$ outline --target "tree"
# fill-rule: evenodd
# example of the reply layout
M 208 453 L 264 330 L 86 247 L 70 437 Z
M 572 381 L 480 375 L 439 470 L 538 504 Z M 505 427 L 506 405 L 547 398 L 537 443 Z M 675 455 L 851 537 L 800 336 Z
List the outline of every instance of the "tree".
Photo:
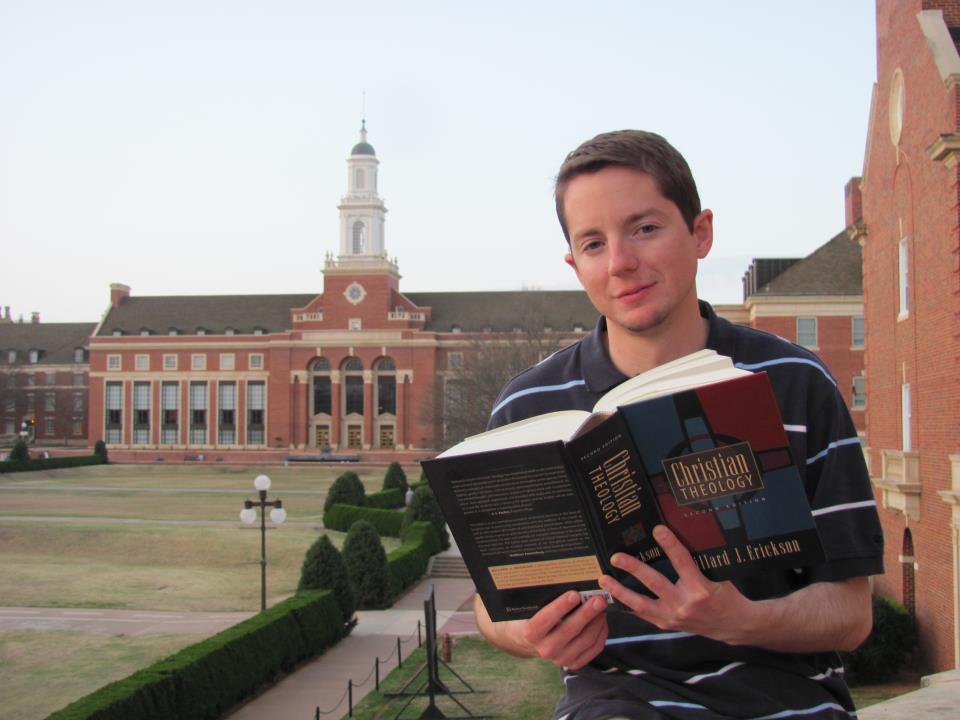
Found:
M 303 590 L 328 588 L 332 590 L 345 622 L 349 621 L 353 616 L 356 603 L 344 558 L 330 540 L 328 536 L 324 534 L 315 541 L 307 551 L 302 566 L 298 592 Z
M 26 442 L 22 439 L 17 439 L 11 450 L 9 458 L 11 461 L 26 462 L 30 460 L 29 451 Z
M 405 493 L 408 488 L 408 484 L 406 475 L 399 462 L 394 461 L 389 465 L 384 478 L 383 487 L 384 490 L 395 488 Z
M 327 494 L 324 505 L 324 512 L 328 511 L 336 503 L 363 506 L 365 499 L 365 489 L 357 474 L 352 471 L 346 471 L 335 480 Z
M 405 533 L 406 529 L 416 521 L 429 521 L 437 528 L 444 549 L 449 547 L 449 537 L 441 510 L 430 488 L 426 486 L 421 486 L 416 489 L 410 503 L 404 512 L 404 516 L 401 525 L 401 538 Z
M 443 385 L 435 409 L 441 411 L 442 425 L 440 432 L 443 447 L 450 447 L 468 436 L 485 431 L 491 411 L 502 388 L 509 379 L 561 348 L 564 336 L 549 329 L 544 318 L 548 317 L 542 295 L 521 292 L 512 326 L 487 339 L 473 341 L 469 350 L 463 353 L 463 361 L 460 366 L 450 368 L 442 379 Z
M 364 520 L 359 520 L 350 527 L 343 545 L 343 556 L 358 608 L 377 608 L 385 606 L 389 598 L 389 578 L 386 554 L 376 530 L 372 524 Z
M 104 464 L 108 463 L 108 453 L 106 444 L 102 439 L 96 441 L 94 448 L 94 455 L 98 456 Z

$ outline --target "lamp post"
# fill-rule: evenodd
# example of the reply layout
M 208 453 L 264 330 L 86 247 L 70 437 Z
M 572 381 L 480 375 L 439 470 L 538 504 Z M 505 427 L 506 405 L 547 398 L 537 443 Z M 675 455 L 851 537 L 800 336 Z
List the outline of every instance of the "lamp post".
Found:
M 271 521 L 278 525 L 283 523 L 286 518 L 286 511 L 282 506 L 282 501 L 278 498 L 274 500 L 267 500 L 267 493 L 271 484 L 270 478 L 266 475 L 260 474 L 254 480 L 254 486 L 259 495 L 259 501 L 244 500 L 244 508 L 240 513 L 240 518 L 242 522 L 248 525 L 252 524 L 256 519 L 257 514 L 254 506 L 260 506 L 261 530 L 261 611 L 266 610 L 266 540 L 265 511 L 266 507 L 272 507 L 270 514 Z

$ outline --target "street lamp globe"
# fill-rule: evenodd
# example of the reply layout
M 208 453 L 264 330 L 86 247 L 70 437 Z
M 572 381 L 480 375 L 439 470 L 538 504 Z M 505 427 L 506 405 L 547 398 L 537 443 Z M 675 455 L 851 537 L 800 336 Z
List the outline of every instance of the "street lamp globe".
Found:
M 256 518 L 256 511 L 251 508 L 246 508 L 240 512 L 240 520 L 244 523 L 249 525 L 255 522 Z
M 255 488 L 259 491 L 268 491 L 271 485 L 271 480 L 268 476 L 264 474 L 259 474 L 254 480 L 254 484 Z
M 277 524 L 281 524 L 285 521 L 287 514 L 286 510 L 284 508 L 280 507 L 271 510 L 270 514 L 270 518 L 273 523 Z

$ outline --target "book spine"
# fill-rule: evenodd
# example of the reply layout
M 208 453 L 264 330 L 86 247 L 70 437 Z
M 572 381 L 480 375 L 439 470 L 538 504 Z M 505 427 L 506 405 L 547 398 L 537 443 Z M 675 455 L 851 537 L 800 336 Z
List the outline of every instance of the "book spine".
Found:
M 661 518 L 654 495 L 631 437 L 619 413 L 615 413 L 595 427 L 566 444 L 571 466 L 579 477 L 579 492 L 590 519 L 604 572 L 621 579 L 621 573 L 610 566 L 610 556 L 616 552 L 627 552 L 647 563 L 664 558 L 662 550 L 653 539 L 652 531 Z

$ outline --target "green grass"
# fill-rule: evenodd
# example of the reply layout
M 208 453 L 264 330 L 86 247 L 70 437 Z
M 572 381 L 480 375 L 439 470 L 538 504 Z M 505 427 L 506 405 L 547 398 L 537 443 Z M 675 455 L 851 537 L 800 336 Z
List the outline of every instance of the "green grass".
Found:
M 456 642 L 449 666 L 475 690 L 484 691 L 473 694 L 458 694 L 457 698 L 475 715 L 492 715 L 519 720 L 540 720 L 551 716 L 555 703 L 564 691 L 559 670 L 547 661 L 518 659 L 504 654 L 482 640 L 475 638 L 463 638 Z M 371 692 L 354 709 L 353 717 L 362 720 L 373 720 L 377 718 L 393 718 L 406 700 L 384 698 L 381 693 Z M 414 675 L 424 662 L 425 651 L 423 647 L 404 660 L 403 668 L 395 669 L 381 684 L 381 692 L 396 691 Z M 416 698 L 400 718 L 418 718 L 428 703 L 427 698 Z M 441 665 L 440 678 L 452 691 L 466 690 L 462 683 Z M 449 698 L 440 698 L 436 705 L 448 716 L 465 714 Z M 426 678 L 425 672 L 413 687 L 419 687 Z M 321 705 L 321 710 L 330 709 Z
M 18 630 L 0 632 L 0 685 L 3 689 L 3 701 L 0 705 L 0 720 L 35 720 L 46 716 L 94 689 L 131 673 L 196 641 L 196 636 L 177 635 L 119 636 L 63 631 Z

